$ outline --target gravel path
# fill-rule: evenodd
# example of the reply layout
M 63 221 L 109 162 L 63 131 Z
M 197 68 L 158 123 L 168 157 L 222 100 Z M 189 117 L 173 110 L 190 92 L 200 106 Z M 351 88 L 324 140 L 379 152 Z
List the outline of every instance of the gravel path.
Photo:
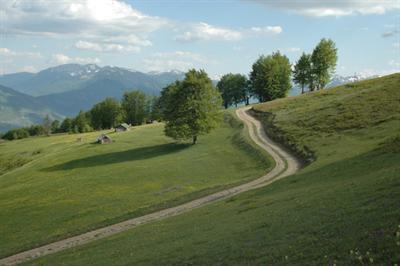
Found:
M 256 144 L 267 151 L 276 162 L 275 167 L 265 175 L 253 181 L 200 198 L 178 206 L 159 211 L 146 215 L 108 226 L 79 235 L 55 242 L 1 259 L 0 260 L 0 265 L 13 265 L 73 247 L 78 246 L 128 230 L 134 228 L 139 225 L 178 215 L 218 200 L 223 199 L 260 187 L 270 184 L 274 181 L 295 173 L 300 167 L 300 162 L 293 156 L 267 137 L 260 122 L 248 114 L 249 106 L 236 110 L 237 115 L 246 125 L 249 130 L 250 137 Z

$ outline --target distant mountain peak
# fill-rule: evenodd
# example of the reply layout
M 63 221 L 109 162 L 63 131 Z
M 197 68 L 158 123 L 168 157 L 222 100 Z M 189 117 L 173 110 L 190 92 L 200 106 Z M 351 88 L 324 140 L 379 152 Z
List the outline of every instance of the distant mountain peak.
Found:
M 147 72 L 147 74 L 154 75 L 171 74 L 179 75 L 183 75 L 185 72 L 175 69 L 167 71 L 153 71 Z

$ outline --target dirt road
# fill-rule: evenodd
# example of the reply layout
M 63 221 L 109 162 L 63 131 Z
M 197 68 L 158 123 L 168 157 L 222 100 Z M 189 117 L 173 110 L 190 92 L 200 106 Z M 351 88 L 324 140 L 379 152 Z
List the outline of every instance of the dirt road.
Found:
M 300 167 L 300 162 L 293 156 L 267 137 L 260 122 L 247 113 L 249 107 L 236 110 L 237 115 L 246 125 L 249 131 L 250 136 L 256 144 L 267 151 L 276 162 L 275 167 L 265 175 L 253 181 L 200 198 L 175 207 L 166 209 L 111 225 L 79 235 L 55 242 L 1 259 L 0 260 L 0 265 L 14 265 L 26 261 L 73 247 L 78 246 L 128 230 L 140 225 L 170 217 L 180 214 L 205 205 L 218 200 L 223 199 L 260 187 L 270 184 L 274 181 L 295 173 Z

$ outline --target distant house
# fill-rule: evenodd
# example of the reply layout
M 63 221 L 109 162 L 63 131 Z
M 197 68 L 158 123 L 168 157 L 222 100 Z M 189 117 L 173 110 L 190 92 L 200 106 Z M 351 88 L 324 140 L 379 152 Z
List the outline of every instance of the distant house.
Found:
M 108 136 L 105 134 L 103 134 L 99 136 L 97 140 L 97 143 L 101 144 L 105 144 L 113 142 L 112 141 L 112 139 Z
M 128 124 L 124 123 L 121 124 L 115 127 L 115 132 L 121 132 L 128 131 L 130 127 Z

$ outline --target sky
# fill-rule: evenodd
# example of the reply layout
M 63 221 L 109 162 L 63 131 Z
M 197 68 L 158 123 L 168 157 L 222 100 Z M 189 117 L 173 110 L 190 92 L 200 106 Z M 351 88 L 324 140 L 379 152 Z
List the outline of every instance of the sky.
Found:
M 128 0 L 121 1 L 113 0 L 0 0 L 0 74 L 20 72 L 37 72 L 46 68 L 62 64 L 73 63 L 85 64 L 94 63 L 100 66 L 111 65 L 144 72 L 177 70 L 184 71 L 191 68 L 204 69 L 213 79 L 230 72 L 248 74 L 251 70 L 251 66 L 260 55 L 268 55 L 278 50 L 288 56 L 291 63 L 296 63 L 302 52 L 311 53 L 321 38 L 330 38 L 337 44 L 338 56 L 337 74 L 348 76 L 356 73 L 367 76 L 400 72 L 400 0 L 275 0 L 214 0 L 145 0 L 140 1 Z

